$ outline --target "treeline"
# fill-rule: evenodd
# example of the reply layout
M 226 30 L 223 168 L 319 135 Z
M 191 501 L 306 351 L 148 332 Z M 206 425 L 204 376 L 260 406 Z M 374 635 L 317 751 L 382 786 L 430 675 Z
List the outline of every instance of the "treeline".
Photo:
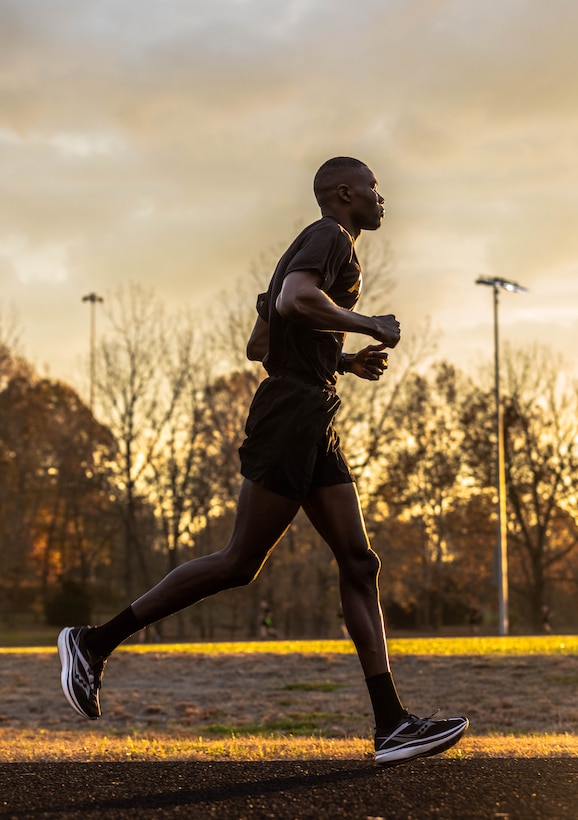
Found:
M 202 329 L 186 315 L 167 316 L 154 294 L 132 287 L 107 300 L 109 328 L 95 352 L 95 407 L 91 409 L 69 385 L 38 376 L 5 337 L 0 343 L 0 616 L 8 625 L 21 613 L 55 625 L 98 621 L 130 601 L 181 562 L 223 547 L 230 531 L 240 481 L 237 453 L 250 400 L 264 371 L 244 360 L 244 345 L 255 314 L 240 300 L 225 307 Z M 382 592 L 390 627 L 434 630 L 446 625 L 494 630 L 497 623 L 497 591 L 495 583 L 496 507 L 494 403 L 491 373 L 470 376 L 443 361 L 424 367 L 419 346 L 411 342 L 391 356 L 390 372 L 376 385 L 345 375 L 338 386 L 344 402 L 338 420 L 347 455 L 357 475 L 371 540 L 382 561 Z M 510 617 L 512 631 L 540 631 L 549 612 L 556 630 L 574 630 L 578 625 L 578 496 L 576 454 L 578 438 L 578 390 L 547 350 L 505 352 L 503 393 L 507 475 Z M 265 601 L 279 637 L 340 636 L 342 628 L 336 566 L 331 554 L 304 517 L 300 515 L 256 581 L 248 589 L 228 591 L 163 622 L 151 634 L 193 639 L 258 637 Z

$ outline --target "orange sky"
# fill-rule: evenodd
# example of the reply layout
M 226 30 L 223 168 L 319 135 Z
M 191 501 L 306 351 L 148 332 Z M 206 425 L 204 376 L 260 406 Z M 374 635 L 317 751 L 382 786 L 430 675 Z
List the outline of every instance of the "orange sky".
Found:
M 578 344 L 578 208 L 578 62 L 576 52 L 578 5 L 572 0 L 356 0 L 286 0 L 282 4 L 265 0 L 98 0 L 0 0 L 0 305 L 3 315 L 18 314 L 24 353 L 49 374 L 79 384 L 88 359 L 88 308 L 80 298 L 93 290 L 106 297 L 119 284 L 137 281 L 152 286 L 166 304 L 203 312 L 231 281 L 247 277 L 257 261 L 289 241 L 296 230 L 317 217 L 310 180 L 321 161 L 336 154 L 355 155 L 372 165 L 388 202 L 383 230 L 359 241 L 390 244 L 395 283 L 391 306 L 406 333 L 417 332 L 430 315 L 439 354 L 466 368 L 491 358 L 492 332 L 491 292 L 473 284 L 478 275 L 503 276 L 528 286 L 529 294 L 505 294 L 501 301 L 502 337 L 515 345 L 548 344 L 572 360 Z

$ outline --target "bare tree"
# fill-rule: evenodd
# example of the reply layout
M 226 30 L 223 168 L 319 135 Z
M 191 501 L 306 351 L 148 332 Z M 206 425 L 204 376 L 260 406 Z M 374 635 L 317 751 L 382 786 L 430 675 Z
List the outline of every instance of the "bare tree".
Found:
M 435 366 L 427 377 L 415 373 L 404 383 L 401 398 L 394 409 L 378 495 L 385 516 L 411 523 L 411 544 L 407 544 L 413 555 L 417 572 L 413 572 L 415 595 L 414 602 L 421 614 L 422 626 L 440 626 L 446 570 L 456 558 L 456 548 L 448 522 L 461 492 L 463 435 L 459 423 L 460 406 L 467 388 L 465 381 L 459 372 L 448 363 L 442 362 Z
M 510 511 L 509 531 L 512 555 L 512 588 L 524 602 L 533 630 L 541 629 L 543 609 L 552 604 L 553 591 L 551 587 L 553 573 L 578 546 L 578 386 L 565 376 L 562 361 L 545 348 L 536 347 L 530 350 L 508 350 L 506 357 L 506 395 L 504 416 L 507 493 Z
M 150 586 L 152 578 L 147 557 L 147 546 L 139 529 L 139 511 L 144 503 L 149 503 L 147 485 L 164 448 L 177 434 L 175 420 L 186 394 L 191 395 L 191 374 L 193 366 L 193 335 L 189 321 L 184 317 L 166 317 L 163 307 L 151 291 L 132 284 L 106 300 L 106 310 L 112 330 L 101 342 L 97 357 L 97 399 L 100 412 L 120 443 L 117 486 L 122 505 L 125 534 L 125 593 L 128 601 L 134 598 L 135 558 L 145 585 Z
M 505 456 L 508 522 L 509 572 L 513 622 L 524 620 L 535 630 L 540 630 L 544 607 L 552 604 L 554 597 L 561 599 L 565 584 L 570 583 L 575 598 L 576 584 L 573 562 L 578 558 L 577 460 L 578 400 L 576 383 L 566 374 L 563 362 L 547 348 L 537 347 L 519 350 L 509 347 L 504 352 L 503 385 Z M 496 452 L 495 413 L 492 373 L 482 373 L 479 382 L 471 392 L 463 411 L 464 453 L 477 491 L 492 502 L 490 508 L 491 520 L 495 523 Z M 487 540 L 495 539 L 495 526 Z

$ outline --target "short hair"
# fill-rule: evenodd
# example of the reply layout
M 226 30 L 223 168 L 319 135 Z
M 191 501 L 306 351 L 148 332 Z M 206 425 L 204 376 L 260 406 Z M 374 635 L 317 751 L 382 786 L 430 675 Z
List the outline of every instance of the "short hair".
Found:
M 339 156 L 328 160 L 321 165 L 314 178 L 313 188 L 316 199 L 320 205 L 325 201 L 327 196 L 339 182 L 338 177 L 342 172 L 349 170 L 349 171 L 367 167 L 366 163 L 354 158 L 345 156 Z

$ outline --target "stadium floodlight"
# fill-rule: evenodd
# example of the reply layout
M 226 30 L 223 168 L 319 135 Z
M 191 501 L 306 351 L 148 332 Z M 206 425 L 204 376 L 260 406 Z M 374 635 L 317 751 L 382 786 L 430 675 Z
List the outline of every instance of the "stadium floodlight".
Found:
M 498 294 L 500 289 L 512 292 L 528 292 L 526 288 L 514 282 L 498 277 L 485 277 L 481 276 L 476 280 L 476 284 L 493 287 L 494 345 L 495 405 L 495 418 L 497 445 L 496 461 L 497 517 L 498 521 L 497 544 L 497 567 L 499 599 L 499 627 L 500 635 L 509 635 L 508 581 L 507 522 L 504 448 L 503 416 L 500 393 L 499 323 L 498 322 Z
M 487 277 L 480 277 L 476 280 L 476 284 L 486 285 L 494 287 L 495 289 L 500 288 L 512 292 L 528 292 L 528 289 L 514 282 L 498 277 L 491 278 Z

